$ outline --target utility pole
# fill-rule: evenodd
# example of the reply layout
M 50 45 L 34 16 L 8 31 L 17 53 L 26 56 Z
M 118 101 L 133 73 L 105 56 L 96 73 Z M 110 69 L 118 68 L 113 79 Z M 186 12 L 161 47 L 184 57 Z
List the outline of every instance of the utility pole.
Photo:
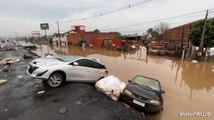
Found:
M 185 55 L 185 49 L 183 48 L 184 34 L 184 29 L 185 29 L 183 25 L 182 29 L 181 42 L 181 46 L 180 44 L 181 50 L 181 55 L 182 61 L 184 59 Z
M 61 38 L 59 26 L 59 22 L 57 21 L 58 33 L 59 41 L 61 47 Z
M 203 29 L 202 33 L 201 38 L 199 49 L 197 53 L 197 57 L 196 57 L 198 61 L 200 61 L 203 51 L 204 38 L 205 34 L 206 27 L 208 14 L 208 9 L 206 12 L 206 16 L 205 16 Z
M 17 32 L 15 32 L 16 40 L 17 41 L 18 41 L 18 37 Z

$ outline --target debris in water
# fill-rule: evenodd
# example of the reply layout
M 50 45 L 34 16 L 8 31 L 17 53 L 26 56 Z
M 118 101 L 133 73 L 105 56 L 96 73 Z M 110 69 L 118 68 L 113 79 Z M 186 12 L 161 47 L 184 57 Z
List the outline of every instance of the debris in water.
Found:
M 7 82 L 7 80 L 1 79 L 0 81 L 0 85 Z
M 192 60 L 192 63 L 198 63 L 198 61 L 196 60 Z
M 5 109 L 5 112 L 9 111 L 7 110 L 9 109 Z
M 38 94 L 44 94 L 46 92 L 44 91 L 38 91 Z
M 60 107 L 58 111 L 60 114 L 63 114 L 67 112 L 68 110 L 69 109 L 65 106 L 61 107 Z

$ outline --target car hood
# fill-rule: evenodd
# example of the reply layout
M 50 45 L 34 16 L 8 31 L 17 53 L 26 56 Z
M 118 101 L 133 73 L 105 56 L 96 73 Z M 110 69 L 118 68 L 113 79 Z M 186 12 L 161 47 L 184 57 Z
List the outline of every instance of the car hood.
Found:
M 148 99 L 149 100 L 160 100 L 160 93 L 157 92 L 149 89 L 147 88 L 145 88 L 139 85 L 134 83 L 131 83 L 127 85 L 126 89 L 127 89 L 135 95 L 143 97 Z
M 36 59 L 29 63 L 37 66 L 49 66 L 56 65 L 64 63 L 66 63 L 53 57 L 49 58 L 51 57 L 48 57 L 44 58 L 40 58 Z

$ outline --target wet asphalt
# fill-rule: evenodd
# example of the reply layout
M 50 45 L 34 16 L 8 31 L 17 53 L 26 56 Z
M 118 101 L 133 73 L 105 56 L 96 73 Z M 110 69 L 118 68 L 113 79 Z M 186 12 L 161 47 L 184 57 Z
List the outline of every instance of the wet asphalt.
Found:
M 8 83 L 0 84 L 0 120 L 145 120 L 143 113 L 132 108 L 128 110 L 120 100 L 116 102 L 112 100 L 103 94 L 97 91 L 96 90 L 93 84 L 81 83 L 67 83 L 59 88 L 52 89 L 43 84 L 41 80 L 35 79 L 27 75 L 26 71 L 28 63 L 38 57 L 33 54 L 27 50 L 19 48 L 18 50 L 12 51 L 0 51 L 0 60 L 14 56 L 23 57 L 25 53 L 34 57 L 30 59 L 24 59 L 16 63 L 11 65 L 8 72 L 0 71 L 0 79 L 6 79 Z M 58 112 L 61 107 L 63 113 Z M 40 94 L 37 93 L 42 91 L 42 93 Z M 2 67 L 0 65 L 0 70 Z

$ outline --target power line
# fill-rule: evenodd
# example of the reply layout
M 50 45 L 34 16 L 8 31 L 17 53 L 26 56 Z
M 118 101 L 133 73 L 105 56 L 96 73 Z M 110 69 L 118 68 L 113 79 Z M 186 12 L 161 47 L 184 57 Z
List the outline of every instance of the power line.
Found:
M 74 22 L 85 21 L 86 20 L 95 18 L 100 17 L 111 14 L 122 11 L 128 9 L 138 6 L 139 6 L 146 3 L 154 1 L 155 0 L 144 0 L 146 1 L 142 1 L 131 5 L 130 3 L 129 5 L 119 9 L 107 12 L 98 14 L 93 16 L 83 18 L 68 20 L 63 22 L 63 23 L 70 22 Z
M 139 32 L 146 32 L 148 29 L 149 28 L 145 29 L 147 28 L 141 29 L 143 28 L 136 30 L 137 29 L 133 30 L 133 29 L 126 30 L 122 31 L 124 30 L 118 32 L 125 33 L 132 33 L 136 32 L 134 33 Z M 181 21 L 183 22 L 178 22 L 168 23 L 169 26 L 173 25 L 177 25 L 173 27 L 168 27 L 171 28 L 180 27 L 178 26 L 182 23 L 186 23 L 186 21 Z M 213 12 L 214 12 L 214 11 L 213 10 Z
M 181 15 L 179 15 L 171 17 L 164 18 L 156 20 L 148 21 L 136 24 L 127 25 L 123 26 L 116 27 L 104 29 L 101 29 L 101 31 L 103 31 L 115 29 L 124 28 L 128 27 L 137 26 L 144 24 L 152 23 L 166 20 L 171 19 L 182 17 L 194 14 L 205 12 L 207 10 L 203 10 L 195 12 L 194 12 Z M 210 10 L 214 10 L 214 8 L 210 8 L 212 9 L 207 9 Z
M 202 11 L 198 11 L 194 12 L 181 15 L 174 16 L 160 19 L 156 20 L 153 20 L 140 23 L 136 24 L 127 25 L 123 26 L 115 27 L 105 29 L 101 29 L 101 31 L 113 30 L 122 28 L 131 27 L 137 26 L 150 23 L 153 23 L 166 20 L 173 19 L 186 16 L 190 15 L 204 12 L 206 10 L 200 10 Z M 96 15 L 80 19 L 75 19 L 67 21 L 67 22 L 71 22 L 82 21 L 95 18 L 110 14 L 112 14 L 123 10 L 128 9 L 132 7 L 138 6 L 142 4 L 144 4 L 148 2 L 155 1 L 153 0 L 146 0 L 144 1 L 130 5 L 130 3 L 128 6 L 112 11 L 108 12 L 101 14 L 103 13 Z M 213 9 L 214 11 L 214 8 L 210 8 L 212 9 L 207 9 L 211 12 L 209 13 L 214 12 Z M 66 22 L 65 20 L 64 22 Z
M 139 31 L 143 32 L 141 31 L 146 32 L 148 29 L 149 28 L 145 29 L 147 28 L 143 29 L 142 28 L 138 30 L 134 29 L 136 30 L 130 29 L 127 30 L 127 29 L 123 31 L 123 30 L 119 32 L 124 32 L 122 33 L 126 32 L 124 33 L 131 32 L 141 32 Z M 169 26 L 173 25 L 178 25 L 182 23 L 185 23 L 187 21 L 182 21 L 178 22 L 168 23 Z M 174 28 L 173 26 L 172 28 Z M 169 27 L 169 28 L 170 28 L 171 27 Z

